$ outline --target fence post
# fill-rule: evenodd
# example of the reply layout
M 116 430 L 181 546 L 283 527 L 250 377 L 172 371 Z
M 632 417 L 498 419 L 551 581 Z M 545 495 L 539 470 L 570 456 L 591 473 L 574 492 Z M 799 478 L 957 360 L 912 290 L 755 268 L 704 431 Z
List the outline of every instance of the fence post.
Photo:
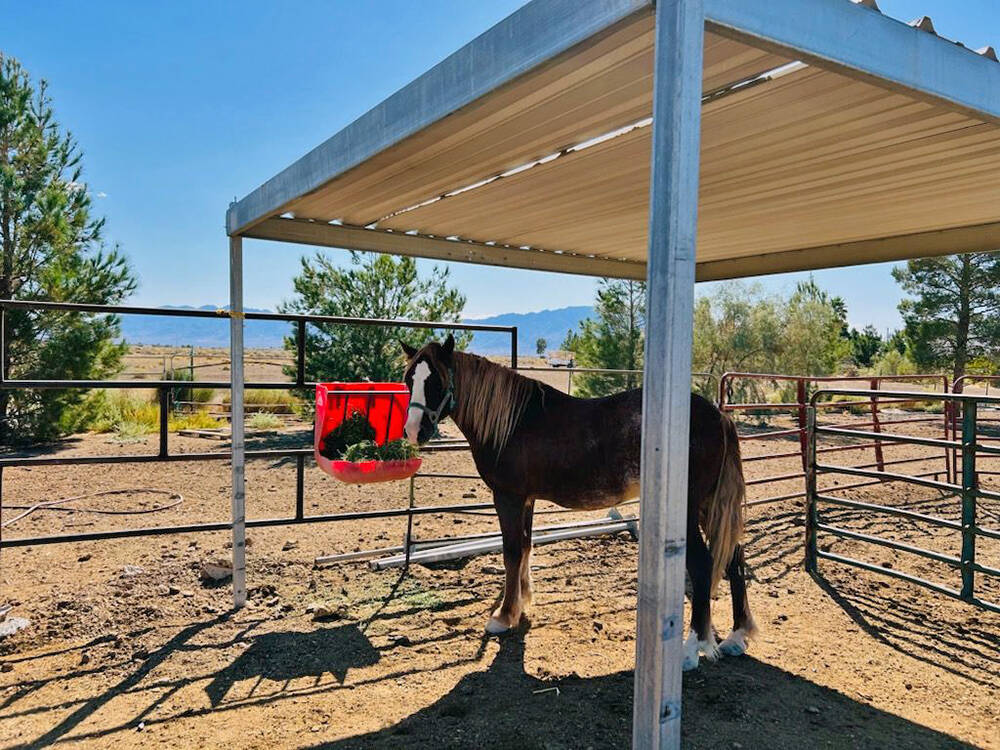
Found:
M 233 236 L 229 238 L 230 306 L 230 400 L 232 492 L 231 501 L 232 523 L 233 599 L 234 609 L 245 607 L 247 597 L 246 586 L 245 537 L 246 520 L 245 503 L 245 460 L 244 365 L 243 257 L 241 237 Z
M 164 387 L 158 388 L 159 398 L 159 457 L 166 457 L 168 454 L 168 421 L 170 406 L 170 388 Z
M 961 556 L 962 586 L 961 595 L 963 599 L 969 600 L 973 599 L 974 583 L 976 506 L 977 496 L 976 458 L 977 444 L 976 440 L 977 424 L 977 402 L 970 400 L 964 402 L 962 429 L 962 552 Z
M 518 331 L 516 326 L 511 328 L 511 339 L 510 343 L 511 347 L 511 369 L 517 369 L 518 365 Z
M 296 455 L 296 519 L 301 521 L 304 517 L 304 473 L 305 455 Z
M 305 382 L 305 343 L 306 323 L 304 319 L 300 319 L 296 321 L 296 379 L 295 383 L 297 387 L 303 387 Z
M 808 457 L 806 469 L 806 556 L 805 565 L 807 572 L 813 573 L 817 572 L 817 543 L 816 539 L 817 531 L 816 526 L 818 522 L 817 509 L 816 450 L 816 408 L 813 404 L 807 411 L 807 429 Z
M 871 400 L 871 411 L 873 423 L 873 430 L 876 434 L 881 432 L 878 410 L 878 397 L 874 394 L 879 388 L 879 378 L 872 378 L 870 384 L 873 394 Z M 880 472 L 885 471 L 884 462 L 883 448 L 880 438 L 875 438 L 875 454 L 877 467 Z
M 944 408 L 944 440 L 947 441 L 953 440 L 955 436 L 952 428 L 953 410 L 956 404 L 946 399 L 943 404 Z M 950 483 L 957 483 L 957 479 L 954 464 L 954 449 L 945 447 L 944 452 L 946 481 Z M 942 376 L 943 388 L 943 393 L 948 394 L 950 389 L 947 376 Z
M 797 384 L 798 417 L 800 446 L 803 470 L 808 471 L 808 444 L 807 427 L 806 382 L 804 378 L 799 378 Z

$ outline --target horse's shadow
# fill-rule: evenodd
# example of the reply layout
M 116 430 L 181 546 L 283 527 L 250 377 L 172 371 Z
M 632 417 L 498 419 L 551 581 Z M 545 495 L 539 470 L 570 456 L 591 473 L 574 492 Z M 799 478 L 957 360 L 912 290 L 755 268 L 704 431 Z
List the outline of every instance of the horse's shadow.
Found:
M 516 750 L 627 747 L 632 741 L 633 671 L 624 671 L 592 678 L 572 676 L 544 681 L 525 672 L 523 632 L 502 637 L 500 650 L 486 670 L 465 675 L 448 694 L 389 728 L 314 746 L 331 750 L 368 750 L 372 748 L 491 748 Z M 918 748 L 967 747 L 956 739 L 856 701 L 847 696 L 751 658 L 727 659 L 684 676 L 682 736 L 685 747 L 701 748 L 736 747 L 789 747 L 807 743 L 838 748 L 895 746 Z
M 327 673 L 332 674 L 339 684 L 343 684 L 349 670 L 373 665 L 379 661 L 381 655 L 355 623 L 334 627 L 323 627 L 307 632 L 273 632 L 256 636 L 249 647 L 224 669 L 215 674 L 205 690 L 213 707 L 220 705 L 234 684 L 256 677 L 259 681 L 264 679 L 286 683 L 304 677 L 312 677 L 319 680 Z

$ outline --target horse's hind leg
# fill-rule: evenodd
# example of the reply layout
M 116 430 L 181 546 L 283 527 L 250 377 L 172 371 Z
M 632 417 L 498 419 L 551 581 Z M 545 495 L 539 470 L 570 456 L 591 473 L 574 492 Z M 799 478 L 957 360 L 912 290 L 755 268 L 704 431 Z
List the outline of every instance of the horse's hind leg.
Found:
M 733 611 L 733 630 L 730 634 L 720 645 L 721 652 L 728 656 L 738 656 L 744 654 L 747 649 L 747 639 L 756 633 L 756 626 L 749 608 L 746 592 L 746 585 L 745 581 L 746 569 L 743 546 L 739 545 L 735 549 L 733 557 L 727 569 L 727 573 L 730 583 Z
M 530 561 L 532 550 L 532 531 L 534 500 L 529 498 L 522 513 L 522 538 L 525 546 L 522 552 L 520 570 L 521 603 L 524 610 L 531 605 L 533 598 L 533 584 L 530 567 Z
M 698 526 L 697 515 L 689 510 L 686 562 L 692 586 L 692 610 L 691 627 L 684 649 L 683 670 L 687 671 L 697 668 L 699 661 L 699 652 L 703 653 L 711 662 L 718 658 L 719 652 L 711 622 L 710 599 L 712 560 L 711 555 Z
M 494 493 L 494 504 L 499 518 L 503 542 L 503 554 L 506 578 L 502 603 L 493 613 L 486 627 L 487 631 L 492 634 L 502 633 L 518 625 L 523 612 L 522 589 L 522 580 L 531 544 L 531 526 L 530 519 L 534 505 L 525 498 Z M 526 515 L 528 520 L 526 525 L 525 520 Z

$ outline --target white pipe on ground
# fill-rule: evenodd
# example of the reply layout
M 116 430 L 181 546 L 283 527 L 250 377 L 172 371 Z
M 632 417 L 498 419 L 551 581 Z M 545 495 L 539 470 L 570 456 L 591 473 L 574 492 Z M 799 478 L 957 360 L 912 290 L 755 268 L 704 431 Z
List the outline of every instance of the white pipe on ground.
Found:
M 590 527 L 606 525 L 611 521 L 619 521 L 628 523 L 630 533 L 636 528 L 637 516 L 623 516 L 615 509 L 610 509 L 608 519 L 594 519 L 537 527 L 534 532 L 544 532 L 583 527 Z M 315 565 L 333 564 L 397 553 L 405 551 L 403 546 L 396 546 L 329 555 L 318 556 L 314 560 Z M 494 540 L 501 538 L 497 532 L 459 536 L 448 539 L 421 541 L 417 540 L 412 545 L 412 550 L 422 550 L 433 549 L 476 541 Z
M 415 552 L 410 555 L 410 563 L 432 563 L 456 559 L 464 557 L 495 552 L 502 550 L 502 538 L 494 537 L 489 539 L 473 541 Z M 629 531 L 630 521 L 619 521 L 577 528 L 573 528 L 534 535 L 532 541 L 535 546 L 576 538 Z M 371 561 L 370 566 L 372 570 L 383 570 L 402 566 L 405 562 L 405 555 L 400 554 L 394 556 Z

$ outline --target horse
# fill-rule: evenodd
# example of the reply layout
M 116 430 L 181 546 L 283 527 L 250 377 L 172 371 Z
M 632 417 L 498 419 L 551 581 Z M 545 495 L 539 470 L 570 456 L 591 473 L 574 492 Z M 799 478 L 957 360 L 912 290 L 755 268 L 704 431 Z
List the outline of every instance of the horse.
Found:
M 502 535 L 505 582 L 502 603 L 492 613 L 486 627 L 488 634 L 500 634 L 517 627 L 532 599 L 530 560 L 534 503 L 544 499 L 573 510 L 595 510 L 613 506 L 639 495 L 642 389 L 635 389 L 600 398 L 576 398 L 479 356 L 456 351 L 452 335 L 442 343 L 431 342 L 418 349 L 400 342 L 407 359 L 404 377 L 410 396 L 404 429 L 408 441 L 423 445 L 436 433 L 439 422 L 449 416 L 467 439 L 479 474 L 491 491 Z M 696 669 L 701 652 L 710 662 L 723 655 L 742 655 L 756 630 L 746 596 L 744 551 L 741 544 L 745 490 L 739 443 L 734 421 L 705 399 L 692 393 L 691 406 L 686 565 L 691 583 L 691 629 L 685 642 L 683 669 Z M 730 581 L 734 625 L 730 635 L 718 645 L 711 621 L 711 597 L 724 573 Z

